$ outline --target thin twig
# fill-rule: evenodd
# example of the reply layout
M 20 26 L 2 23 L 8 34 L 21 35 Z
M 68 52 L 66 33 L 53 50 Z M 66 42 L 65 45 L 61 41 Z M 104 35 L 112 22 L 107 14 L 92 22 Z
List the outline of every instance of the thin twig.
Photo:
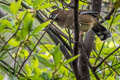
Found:
M 118 66 L 120 63 L 120 62 L 118 63 L 113 65 L 109 67 L 109 66 L 103 68 L 95 72 L 98 72 L 111 67 Z
M 72 47 L 72 43 L 71 39 L 72 39 L 70 31 L 70 29 L 68 29 L 69 40 L 68 38 L 70 49 L 71 53 L 73 53 Z
M 99 55 L 96 59 L 94 65 L 96 65 L 96 64 L 99 59 L 99 57 L 101 54 L 105 44 L 105 41 L 104 41 L 100 50 L 98 54 Z
M 13 70 L 11 72 L 12 72 L 12 74 L 14 75 L 13 71 L 15 70 L 9 65 L 5 61 L 2 60 L 0 62 L 5 65 L 5 66 L 3 66 L 7 71 Z M 23 76 L 24 78 L 25 76 L 19 72 L 18 72 L 19 75 Z M 5 67 L 6 66 L 6 67 Z
M 85 61 L 88 65 L 94 75 L 97 80 L 100 80 L 94 69 L 94 66 L 93 68 L 89 61 L 89 59 L 87 55 L 87 53 L 85 49 L 85 47 L 82 41 L 81 41 L 79 46 L 81 49 L 81 56 L 82 54 Z M 85 76 L 84 78 L 86 78 Z M 88 76 L 89 76 L 89 75 L 88 74 Z
M 25 42 L 26 41 L 31 37 L 29 35 L 26 40 L 21 42 L 19 45 L 19 48 L 17 50 L 14 61 L 15 61 L 14 64 L 14 73 L 15 71 L 16 65 L 18 53 L 22 50 L 22 47 L 21 47 Z M 19 66 L 20 66 L 20 65 L 19 64 Z M 22 68 L 22 70 L 23 70 L 23 69 Z
M 16 35 L 20 28 L 24 19 L 28 12 L 26 12 L 21 21 L 20 22 L 20 23 L 17 29 L 13 35 L 8 39 L 8 42 L 7 40 L 1 49 L 0 52 L 2 52 L 3 51 L 5 47 L 11 39 L 15 36 L 16 36 Z
M 1 4 L 6 4 L 4 5 L 10 6 L 10 3 L 8 3 L 4 1 L 0 1 Z
M 23 62 L 18 72 L 19 74 L 21 70 L 28 59 L 29 59 L 33 52 L 36 48 L 39 43 L 46 33 L 49 27 L 49 25 L 46 30 L 39 39 L 36 44 L 32 50 L 29 54 L 29 55 Z
M 74 6 L 75 4 L 74 9 L 74 42 L 73 55 L 74 56 L 78 55 L 79 53 L 78 46 L 79 48 L 79 32 L 78 19 L 78 6 L 79 0 L 75 0 Z M 76 80 L 81 80 L 81 77 L 78 70 L 78 58 L 72 62 L 73 68 L 74 74 L 75 72 Z
M 15 61 L 14 57 L 8 52 L 9 56 Z M 27 77 L 27 74 L 22 68 L 22 70 Z M 19 65 L 18 61 L 16 61 L 17 64 L 20 68 L 20 63 Z M 15 73 L 15 68 L 13 68 L 13 73 Z
M 114 51 L 109 54 L 107 54 L 109 55 L 105 57 L 96 67 L 96 69 L 103 63 L 105 63 L 103 62 L 107 59 L 113 54 L 120 48 L 120 45 L 119 47 L 114 50 Z
M 105 61 L 103 62 L 110 68 L 118 75 L 120 76 L 120 74 L 111 66 Z M 99 58 L 103 60 L 103 58 L 95 52 Z M 94 67 L 95 72 L 96 71 L 96 67 Z
M 114 7 L 107 16 L 101 21 L 99 22 L 102 23 L 103 23 L 107 20 L 111 19 L 111 15 L 114 13 L 115 9 Z

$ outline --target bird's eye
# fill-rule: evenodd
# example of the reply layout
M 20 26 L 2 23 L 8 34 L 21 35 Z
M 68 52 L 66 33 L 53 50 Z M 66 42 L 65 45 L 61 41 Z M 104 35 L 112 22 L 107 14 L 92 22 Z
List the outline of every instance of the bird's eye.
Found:
M 49 17 L 49 19 L 55 19 L 56 18 L 56 14 L 51 14 Z
M 60 19 L 56 18 L 54 19 L 57 21 Z

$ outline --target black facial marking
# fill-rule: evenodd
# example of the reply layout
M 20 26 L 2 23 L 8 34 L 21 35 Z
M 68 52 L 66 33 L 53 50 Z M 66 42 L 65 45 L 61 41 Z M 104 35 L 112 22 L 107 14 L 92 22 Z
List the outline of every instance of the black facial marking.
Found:
M 60 19 L 56 18 L 54 19 L 57 21 Z
M 56 15 L 57 14 L 52 14 L 48 17 L 51 19 L 55 19 Z

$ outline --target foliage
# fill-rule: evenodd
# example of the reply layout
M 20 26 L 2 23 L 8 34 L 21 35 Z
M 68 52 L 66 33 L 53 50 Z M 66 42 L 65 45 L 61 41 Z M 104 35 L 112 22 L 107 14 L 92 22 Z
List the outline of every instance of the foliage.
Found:
M 52 11 L 57 7 L 59 8 L 63 8 L 67 9 L 69 8 L 65 8 L 64 4 L 62 3 L 58 0 L 15 0 L 17 1 L 11 0 L 6 0 L 4 1 L 0 1 L 0 9 L 1 9 L 7 13 L 7 15 L 3 17 L 0 18 L 0 80 L 3 80 L 6 76 L 11 80 L 29 80 L 27 79 L 36 80 L 76 80 L 74 73 L 72 69 L 71 63 L 75 60 L 80 56 L 80 54 L 75 56 L 71 55 L 69 59 L 66 59 L 66 57 L 61 50 L 61 46 L 60 44 L 56 45 L 51 39 L 48 35 L 46 30 L 52 24 L 50 20 L 47 20 L 50 13 Z M 95 46 L 95 47 L 91 53 L 90 57 L 90 61 L 91 65 L 96 66 L 107 56 L 119 47 L 120 41 L 120 15 L 119 11 L 117 11 L 120 7 L 120 0 L 113 0 L 115 4 L 112 4 L 115 8 L 116 11 L 113 14 L 110 19 L 106 21 L 103 25 L 105 25 L 108 30 L 112 32 L 112 38 L 109 39 L 105 41 L 101 41 L 96 35 Z M 118 48 L 118 50 L 108 57 L 104 62 L 104 63 L 99 66 L 96 72 L 101 80 L 119 80 L 120 69 L 120 58 L 119 53 L 120 55 L 120 51 Z M 85 3 L 81 1 L 79 3 L 79 8 L 85 8 L 89 5 L 87 1 L 88 0 L 85 0 Z M 39 23 L 39 19 L 36 19 L 37 11 L 40 11 L 40 17 L 42 17 L 44 21 L 44 22 Z M 91 80 L 95 80 L 95 76 L 92 75 L 94 74 L 90 71 Z M 69 35 L 66 31 L 65 29 L 60 29 L 64 34 L 68 36 Z M 68 42 L 67 39 L 62 36 L 65 41 L 69 44 L 69 40 Z M 65 0 L 65 3 L 69 4 L 70 0 L 69 0 Z M 26 5 L 30 8 L 26 9 L 23 5 L 24 4 Z M 109 10 L 109 8 L 105 6 L 105 10 Z M 101 12 L 104 14 L 106 11 Z M 110 3 L 114 3 L 111 0 Z M 70 46 L 73 46 L 72 42 Z M 6 3 L 10 4 L 9 5 L 5 4 Z M 73 34 L 71 37 L 73 38 Z M 71 54 L 69 50 L 68 52 Z M 106 3 L 108 3 L 106 0 Z

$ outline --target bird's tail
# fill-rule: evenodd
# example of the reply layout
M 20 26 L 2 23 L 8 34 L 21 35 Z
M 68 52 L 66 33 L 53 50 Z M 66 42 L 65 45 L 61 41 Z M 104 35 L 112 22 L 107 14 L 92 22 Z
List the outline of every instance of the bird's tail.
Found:
M 95 25 L 92 29 L 95 33 L 101 40 L 105 40 L 110 37 L 112 36 L 110 32 L 102 25 L 99 23 L 96 24 L 98 25 Z

